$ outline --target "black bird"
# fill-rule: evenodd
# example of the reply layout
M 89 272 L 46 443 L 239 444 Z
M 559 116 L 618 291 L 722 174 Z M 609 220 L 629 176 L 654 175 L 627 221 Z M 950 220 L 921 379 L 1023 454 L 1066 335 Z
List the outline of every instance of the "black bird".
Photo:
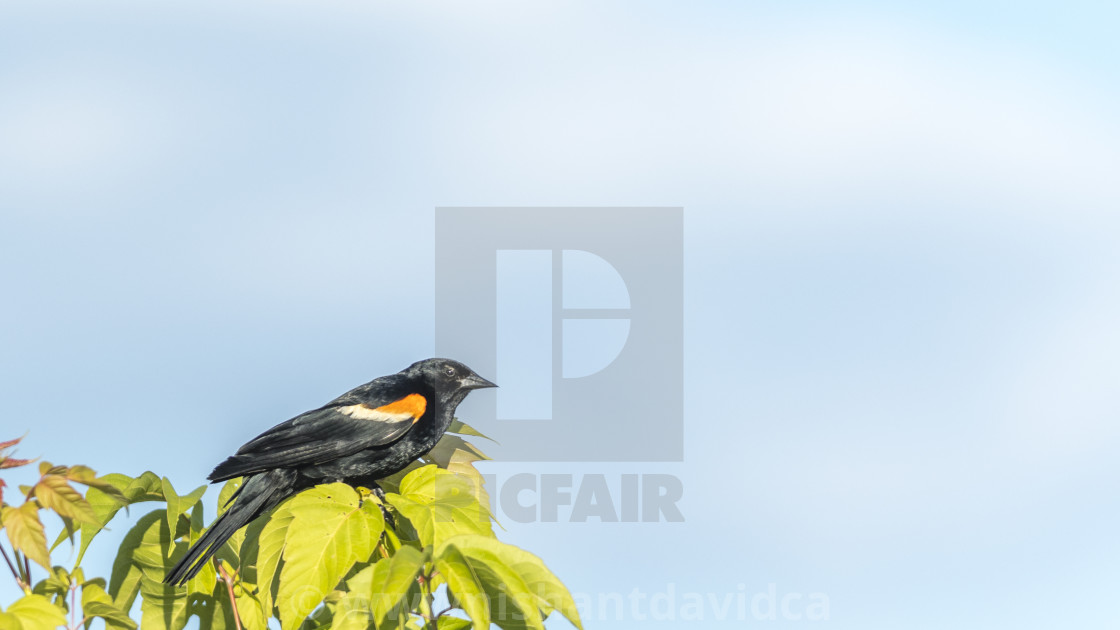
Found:
M 229 507 L 166 576 L 164 583 L 180 585 L 191 579 L 237 530 L 302 490 L 326 483 L 339 482 L 370 488 L 381 495 L 377 480 L 392 475 L 432 449 L 448 428 L 457 407 L 471 390 L 497 386 L 455 360 L 435 358 L 417 362 L 396 374 L 384 376 L 357 387 L 317 409 L 302 414 L 273 427 L 241 447 L 235 454 L 219 464 L 207 478 L 213 483 L 245 476 Z

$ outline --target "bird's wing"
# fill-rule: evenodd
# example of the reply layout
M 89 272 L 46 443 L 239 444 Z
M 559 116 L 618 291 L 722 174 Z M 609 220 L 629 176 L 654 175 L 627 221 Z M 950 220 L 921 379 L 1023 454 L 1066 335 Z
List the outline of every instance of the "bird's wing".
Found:
M 418 393 L 392 396 L 355 395 L 351 392 L 322 408 L 307 412 L 274 427 L 242 446 L 237 453 L 218 465 L 208 478 L 212 481 L 219 481 L 276 468 L 287 468 L 332 461 L 370 447 L 388 444 L 404 435 L 425 413 L 428 400 Z M 371 402 L 356 402 L 363 398 Z

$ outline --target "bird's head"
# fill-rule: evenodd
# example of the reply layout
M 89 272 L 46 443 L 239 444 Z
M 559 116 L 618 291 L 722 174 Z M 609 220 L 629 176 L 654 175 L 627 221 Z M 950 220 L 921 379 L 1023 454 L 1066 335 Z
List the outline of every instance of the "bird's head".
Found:
M 435 391 L 438 397 L 445 402 L 458 403 L 472 390 L 486 388 L 497 387 L 496 384 L 480 376 L 470 368 L 460 362 L 451 359 L 439 358 L 433 358 L 417 362 L 409 367 L 405 371 L 419 377 Z

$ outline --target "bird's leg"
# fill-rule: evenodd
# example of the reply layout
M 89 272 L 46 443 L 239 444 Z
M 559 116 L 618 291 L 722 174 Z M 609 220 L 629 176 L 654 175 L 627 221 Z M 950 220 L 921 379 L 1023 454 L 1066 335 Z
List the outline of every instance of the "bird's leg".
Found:
M 372 494 L 378 498 L 379 502 L 379 506 L 383 514 L 385 521 L 395 530 L 396 528 L 395 521 L 392 515 L 388 510 L 386 505 L 385 492 L 376 482 L 371 482 L 369 488 Z

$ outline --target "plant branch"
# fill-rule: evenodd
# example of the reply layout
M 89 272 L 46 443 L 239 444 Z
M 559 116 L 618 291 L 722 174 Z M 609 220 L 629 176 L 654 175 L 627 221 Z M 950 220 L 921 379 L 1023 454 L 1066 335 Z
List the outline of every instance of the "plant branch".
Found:
M 430 586 L 431 574 L 425 574 L 417 577 L 421 585 L 422 597 L 420 604 L 420 616 L 425 619 L 425 629 L 438 630 L 436 618 L 433 614 L 433 608 L 434 598 Z
M 17 549 L 16 550 L 13 544 L 13 554 L 15 565 L 20 577 L 21 585 L 25 592 L 29 591 L 30 581 L 29 571 L 25 569 L 24 555 Z
M 16 567 L 12 562 L 5 549 L 0 544 L 0 554 L 1 552 L 9 568 L 19 587 L 24 590 L 27 588 L 21 576 L 20 572 L 17 571 Z M 17 561 L 18 563 L 18 556 Z
M 233 587 L 233 580 L 221 561 L 216 559 L 215 563 L 221 576 L 226 585 L 229 598 L 233 612 L 236 630 L 242 630 L 242 625 L 236 603 Z

